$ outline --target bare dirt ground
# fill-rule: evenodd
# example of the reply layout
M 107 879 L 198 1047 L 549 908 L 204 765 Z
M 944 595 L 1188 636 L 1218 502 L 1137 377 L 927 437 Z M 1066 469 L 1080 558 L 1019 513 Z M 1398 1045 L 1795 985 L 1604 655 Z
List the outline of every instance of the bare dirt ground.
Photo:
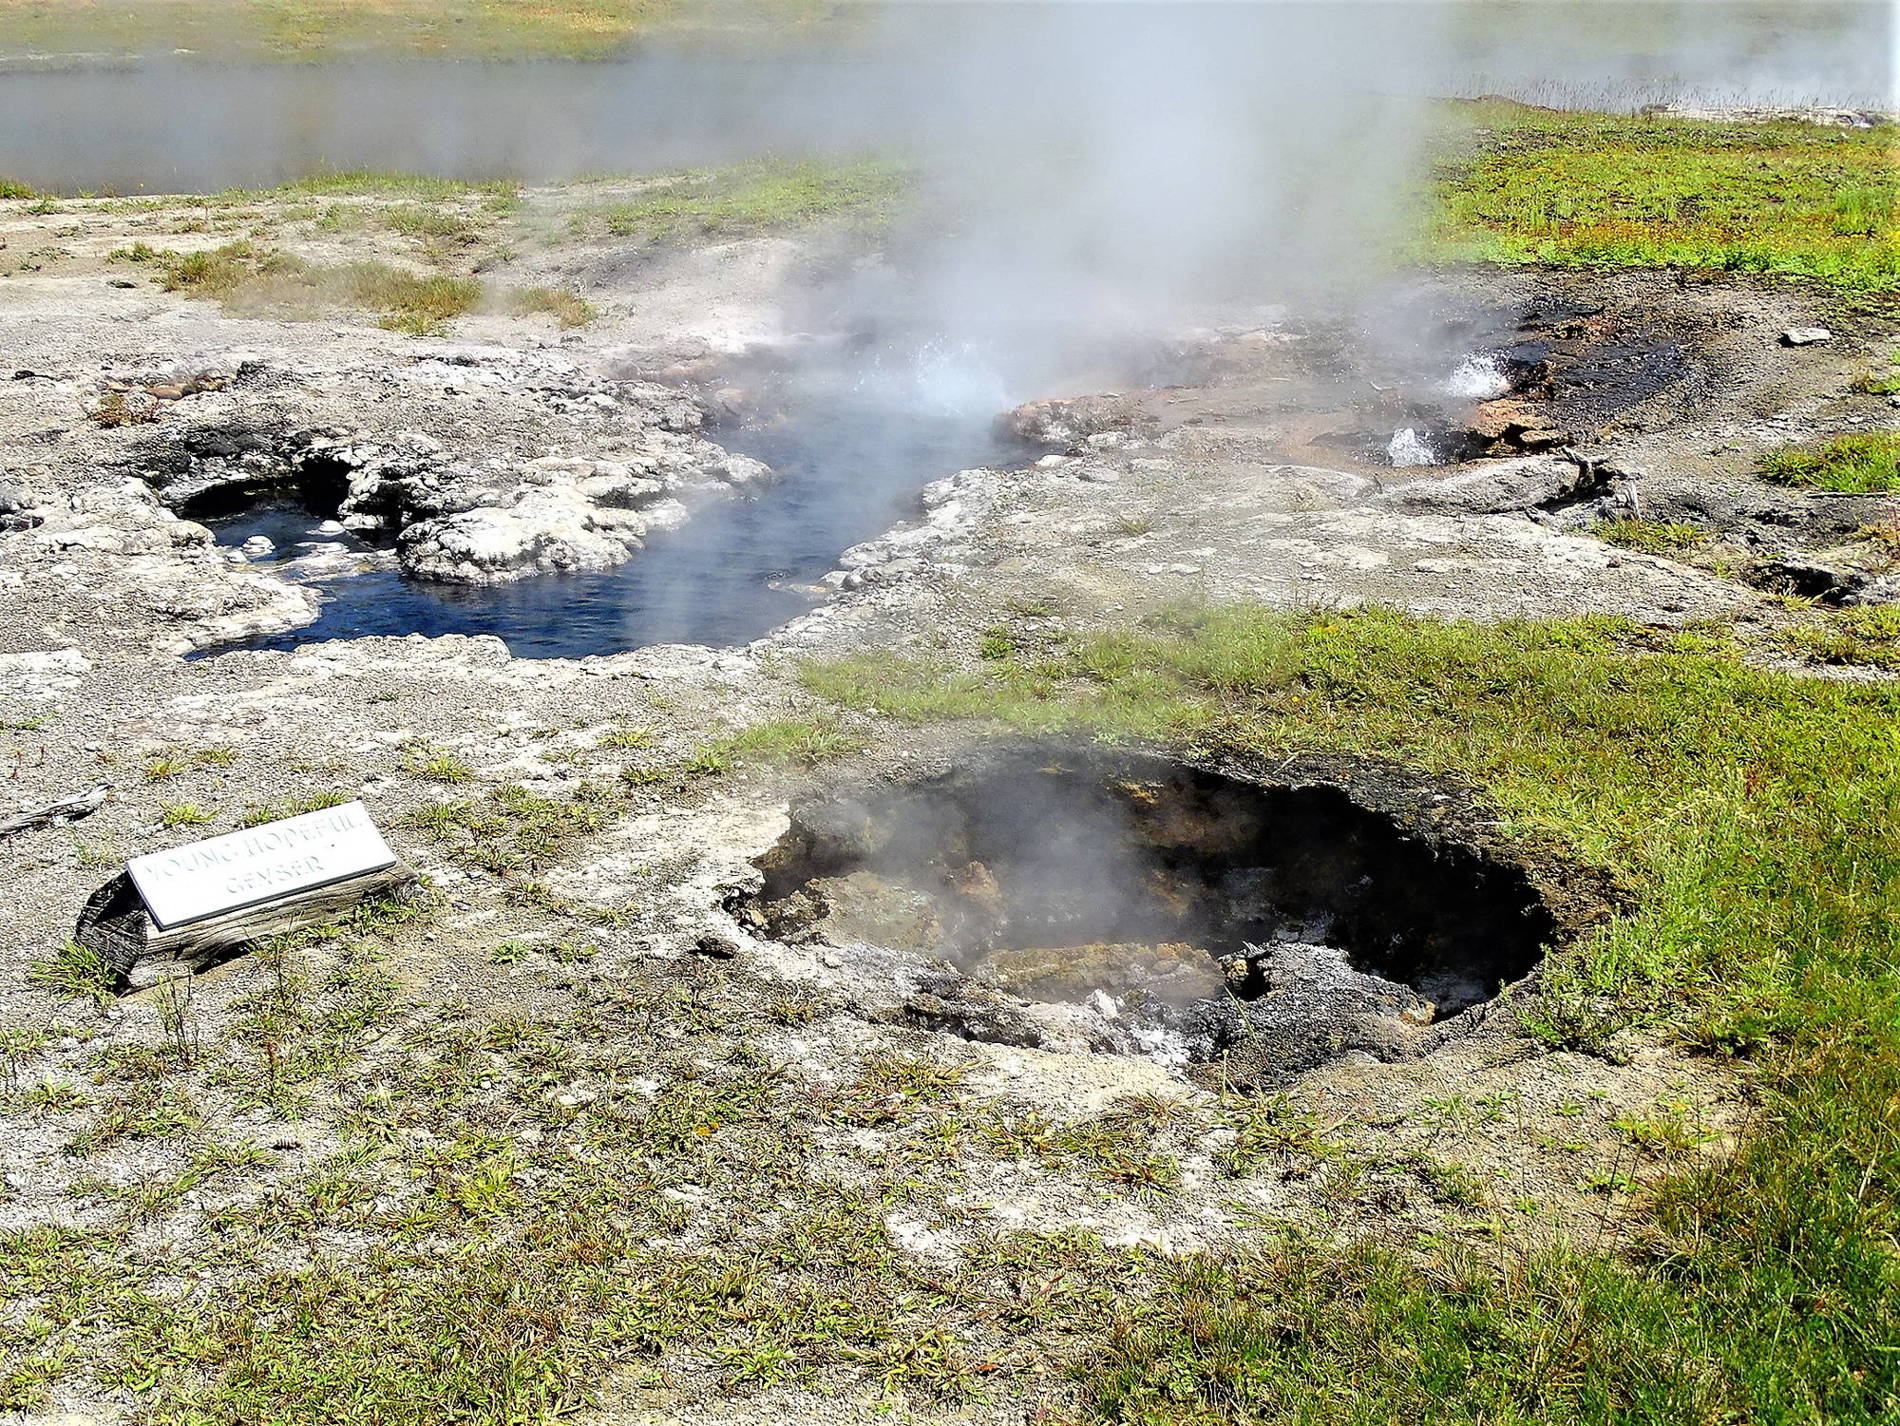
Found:
M 981 1230 L 1082 1228 L 1175 1252 L 1243 1237 L 1268 1221 L 1363 1224 L 1400 1243 L 1449 1235 L 1510 1242 L 1616 1233 L 1618 1196 L 1663 1166 L 1628 1126 L 1667 1123 L 1692 1152 L 1717 1151 L 1735 1131 L 1733 1082 L 1664 1045 L 1632 1043 L 1603 1058 L 1545 1051 L 1513 1032 L 1509 1006 L 1462 1024 L 1426 1056 L 1350 1053 L 1294 1080 L 1288 1109 L 1322 1140 L 1234 1161 L 1236 1099 L 1203 1071 L 1063 1039 L 1005 1045 L 917 1027 L 907 1008 L 946 969 L 926 954 L 764 937 L 731 909 L 786 826 L 794 795 L 847 776 L 898 783 L 957 763 L 969 733 L 932 734 L 827 708 L 797 682 L 796 660 L 896 647 L 972 663 L 991 630 L 1028 645 L 1057 629 L 1109 627 L 1184 598 L 1317 606 L 1371 603 L 1479 620 L 1605 612 L 1661 627 L 1788 618 L 1770 594 L 1708 566 L 1613 547 L 1588 532 L 1604 516 L 1691 513 L 1736 547 L 1825 552 L 1880 515 L 1881 500 L 1821 501 L 1766 486 L 1747 473 L 1754 452 L 1799 435 L 1891 421 L 1886 401 L 1847 390 L 1884 348 L 1871 330 L 1792 350 L 1778 334 L 1817 321 L 1803 289 L 1641 275 L 1454 274 L 1407 282 L 1393 299 L 1421 328 L 1473 309 L 1514 313 L 1512 337 L 1558 345 L 1530 429 L 1562 440 L 1464 465 L 1397 470 L 1379 457 L 1436 354 L 1403 353 L 1392 376 L 1356 349 L 1353 322 L 1285 321 L 1174 335 L 1168 378 L 1095 408 L 1051 408 L 1029 426 L 1047 452 L 1022 469 L 943 472 L 908 523 L 841 555 L 825 602 L 750 648 L 658 647 L 577 660 L 514 660 L 496 638 L 370 639 L 185 660 L 183 653 L 312 618 L 310 592 L 220 547 L 180 509 L 189 493 L 285 479 L 319 429 L 355 479 L 402 487 L 400 526 L 515 511 L 523 489 L 562 491 L 560 538 L 587 550 L 630 505 L 607 487 L 645 479 L 685 517 L 738 480 L 697 426 L 708 392 L 787 338 L 777 297 L 817 257 L 789 238 L 720 243 L 629 260 L 604 239 L 496 266 L 514 284 L 581 280 L 601 316 L 572 333 L 545 317 L 478 312 L 441 337 L 404 337 L 344 311 L 306 322 L 240 316 L 156 286 L 110 252 L 159 233 L 155 214 L 71 201 L 49 215 L 2 203 L 0 485 L 9 499 L 0 541 L 0 741 L 7 803 L 25 810 L 100 785 L 108 800 L 84 821 L 9 837 L 0 871 L 0 1023 L 33 1035 L 7 1063 L 10 1083 L 78 1089 L 8 1097 L 0 1226 L 115 1223 L 122 1189 L 177 1170 L 200 1140 L 240 1138 L 270 1147 L 274 1161 L 187 1191 L 127 1229 L 148 1265 L 188 1262 L 209 1215 L 316 1174 L 339 1152 L 355 1086 L 326 1091 L 297 1113 L 211 1074 L 219 1049 L 174 1072 L 195 1107 L 190 1131 L 119 1134 L 73 1153 L 124 1092 L 102 1068 L 173 1038 L 156 990 L 99 1003 L 57 994 L 29 973 L 68 940 L 79 905 L 127 856 L 209 835 L 316 795 L 360 796 L 440 899 L 430 918 L 391 932 L 389 1006 L 349 1052 L 359 1081 L 450 1011 L 479 1022 L 529 1013 L 559 1027 L 599 997 L 688 984 L 717 1013 L 689 1035 L 670 1022 L 619 1042 L 620 1060 L 549 1084 L 562 1124 L 693 1061 L 769 1060 L 812 1102 L 857 1082 L 867 1059 L 897 1054 L 958 1067 L 956 1172 L 889 1218 L 900 1256 L 954 1255 Z M 730 1384 L 687 1342 L 593 1416 L 600 1421 L 889 1418 L 863 1387 L 707 1402 Z M 1100 1119 L 1137 1095 L 1186 1106 L 1145 1141 L 1171 1164 L 1160 1187 L 1053 1153 L 1040 1162 L 985 1155 L 970 1124 L 1031 1113 L 1069 1124 Z M 864 748 L 846 764 L 793 773 L 716 754 L 746 729 L 800 719 L 843 728 Z M 486 805 L 517 788 L 550 807 L 590 809 L 532 845 L 523 824 L 487 834 L 516 858 L 483 858 L 433 811 Z M 195 977 L 192 1035 L 217 1048 L 275 972 L 246 956 Z M 810 1170 L 883 1183 L 910 1123 L 824 1124 Z M 86 413 L 112 379 L 138 387 L 216 380 L 158 402 L 153 419 L 104 426 Z M 62 1385 L 45 1420 L 126 1420 L 129 1394 Z M 1565 386 L 1563 373 L 1624 341 L 1622 365 Z M 698 385 L 630 380 L 710 357 Z M 466 1093 L 490 1108 L 513 1082 L 500 1067 Z M 1438 399 L 1435 418 L 1475 430 L 1474 403 Z M 719 1215 L 687 1184 L 682 1232 Z M 1022 1421 L 1021 1401 L 956 1415 Z M 365 253 L 311 238 L 313 259 Z M 773 1194 L 738 1174 L 718 1194 Z

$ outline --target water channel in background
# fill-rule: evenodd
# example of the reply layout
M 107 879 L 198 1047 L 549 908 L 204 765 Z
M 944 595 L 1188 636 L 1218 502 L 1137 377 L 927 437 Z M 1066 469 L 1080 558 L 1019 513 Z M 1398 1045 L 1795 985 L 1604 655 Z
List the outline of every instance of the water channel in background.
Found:
M 54 192 L 204 192 L 274 184 L 317 173 L 365 169 L 538 182 L 757 158 L 906 148 L 951 121 L 968 84 L 954 46 L 924 43 L 933 10 L 947 15 L 970 6 L 897 5 L 907 39 L 881 45 L 874 38 L 780 46 L 649 46 L 608 61 L 215 62 L 187 57 L 54 59 L 8 54 L 0 24 L 0 176 Z M 1366 74 L 1366 85 L 1379 91 L 1509 95 L 1540 104 L 1629 110 L 1656 101 L 1814 103 L 1881 109 L 1893 107 L 1895 20 L 1881 0 L 1599 0 L 1571 4 L 1494 0 L 1440 0 L 1439 55 L 1406 72 Z M 1355 8 L 1354 23 L 1377 27 L 1418 15 L 1412 0 L 1286 0 L 1276 8 L 1291 18 L 1316 4 Z M 1000 25 L 1037 7 L 1001 3 L 979 7 Z

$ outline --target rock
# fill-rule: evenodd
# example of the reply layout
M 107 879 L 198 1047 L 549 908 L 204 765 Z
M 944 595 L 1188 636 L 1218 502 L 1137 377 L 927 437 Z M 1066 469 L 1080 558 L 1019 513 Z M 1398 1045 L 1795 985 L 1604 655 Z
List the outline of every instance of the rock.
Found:
M 847 572 L 837 583 L 838 587 L 849 591 L 871 586 L 887 584 L 917 577 L 929 572 L 931 567 L 926 561 L 912 557 L 901 557 Z
M 1039 1047 L 1047 1043 L 1045 1030 L 1018 1000 L 949 971 L 927 975 L 897 1013 L 899 1021 L 914 1028 L 952 1034 L 969 1041 L 1027 1048 Z
M 0 695 L 20 699 L 44 699 L 72 690 L 94 666 L 76 647 L 56 650 L 0 654 Z
M 107 428 L 157 420 L 163 406 L 203 392 L 221 390 L 237 378 L 240 363 L 201 355 L 173 362 L 160 369 L 131 372 L 108 372 L 80 390 L 81 407 L 92 421 Z M 128 281 L 121 284 L 128 287 L 137 285 Z
M 653 530 L 674 527 L 689 515 L 689 498 L 714 496 L 770 477 L 770 467 L 690 434 L 697 415 L 681 395 L 636 383 L 604 383 L 565 364 L 476 362 L 466 364 L 439 360 L 410 367 L 403 376 L 441 382 L 453 390 L 481 391 L 497 402 L 516 380 L 563 409 L 578 395 L 613 406 L 619 425 L 599 442 L 616 456 L 561 454 L 521 460 L 491 454 L 480 445 L 457 450 L 417 430 L 368 435 L 327 428 L 292 430 L 253 418 L 220 418 L 172 428 L 139 444 L 129 463 L 148 491 L 156 489 L 167 506 L 186 507 L 209 494 L 224 491 L 251 498 L 277 491 L 336 503 L 337 514 L 320 532 L 395 541 L 401 567 L 412 576 L 453 583 L 494 584 L 546 573 L 607 568 L 627 559 Z
M 1154 423 L 1131 399 L 1110 394 L 1029 402 L 998 417 L 998 429 L 1010 437 L 1032 443 L 1062 448 L 1088 442 L 1093 436 L 1113 431 L 1131 431 Z
M 1788 329 L 1782 332 L 1779 340 L 1782 345 L 1791 347 L 1804 346 L 1827 343 L 1833 341 L 1833 334 L 1829 329 L 1818 327 Z
M 1845 569 L 1810 559 L 1791 556 L 1779 556 L 1758 561 L 1749 574 L 1749 582 L 1770 591 L 1837 605 L 1853 602 L 1870 584 L 1870 576 L 1858 570 Z
M 707 463 L 706 470 L 715 478 L 732 485 L 739 486 L 751 484 L 768 479 L 773 475 L 771 468 L 762 461 L 741 455 L 727 453 Z
M 1411 987 L 1356 970 L 1343 951 L 1310 943 L 1277 942 L 1247 949 L 1251 983 L 1242 995 L 1211 998 L 1186 1008 L 1179 1021 L 1182 1030 L 1205 1047 L 1226 1051 L 1223 1073 L 1237 1084 L 1261 1088 L 1282 1085 L 1303 1071 L 1359 1050 L 1382 1060 L 1402 1059 L 1418 1052 L 1421 1027 L 1432 1020 L 1432 1009 Z
M 1387 489 L 1386 500 L 1410 509 L 1460 511 L 1486 514 L 1525 511 L 1590 498 L 1607 490 L 1608 479 L 1600 469 L 1560 457 L 1538 456 L 1485 462 L 1444 478 L 1413 481 Z
M 35 507 L 38 502 L 32 491 L 23 484 L 13 480 L 0 480 L 0 516 L 8 516 L 22 513 Z
M 100 384 L 81 393 L 80 402 L 82 411 L 93 423 L 109 429 L 153 421 L 160 415 L 160 403 L 148 392 L 111 384 Z
M 1202 948 L 1183 942 L 1154 943 L 1101 943 L 1041 948 L 1007 948 L 990 952 L 981 962 L 981 975 L 1007 992 L 1033 999 L 1094 1003 L 1097 994 L 1107 998 L 1111 1007 L 1130 995 L 1179 1004 L 1222 993 L 1227 982 L 1220 966 Z M 1119 1011 L 1095 1006 L 1110 1019 Z
M 404 571 L 417 577 L 464 584 L 498 584 L 538 574 L 608 568 L 623 561 L 639 543 L 637 536 L 616 537 L 596 532 L 589 526 L 584 509 L 543 502 L 517 511 L 483 508 L 407 527 L 400 538 L 399 558 Z
M 716 933 L 709 933 L 699 937 L 694 944 L 694 954 L 707 958 L 724 960 L 736 957 L 740 949 L 739 943 L 729 936 Z
M 1773 106 L 1702 106 L 1673 102 L 1644 105 L 1641 113 L 1694 121 L 1724 123 L 1764 123 L 1783 122 L 1804 123 L 1824 127 L 1863 129 L 1886 126 L 1894 123 L 1894 115 L 1882 111 L 1818 105 L 1777 107 Z
M 1497 455 L 1548 450 L 1568 440 L 1567 433 L 1550 426 L 1544 413 L 1533 404 L 1514 396 L 1484 402 L 1478 406 L 1461 440 L 1454 438 L 1455 455 L 1493 454 Z

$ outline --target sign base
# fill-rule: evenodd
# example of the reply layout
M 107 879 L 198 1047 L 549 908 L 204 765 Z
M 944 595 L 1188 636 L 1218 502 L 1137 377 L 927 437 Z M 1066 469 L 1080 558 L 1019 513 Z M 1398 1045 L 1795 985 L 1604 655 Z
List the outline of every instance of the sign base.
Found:
M 261 937 L 293 931 L 321 922 L 368 898 L 406 891 L 418 883 L 415 874 L 401 862 L 274 900 L 201 919 L 169 931 L 156 926 L 130 876 L 122 873 L 96 891 L 81 911 L 73 938 L 100 955 L 118 978 L 122 989 L 140 989 L 184 970 L 196 972 L 220 961 L 238 948 Z

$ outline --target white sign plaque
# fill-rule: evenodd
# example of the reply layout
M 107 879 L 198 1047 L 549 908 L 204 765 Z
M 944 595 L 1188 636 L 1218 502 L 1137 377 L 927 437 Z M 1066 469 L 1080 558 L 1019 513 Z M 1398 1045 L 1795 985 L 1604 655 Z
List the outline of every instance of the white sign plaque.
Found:
M 125 867 L 156 927 L 165 930 L 393 866 L 396 859 L 360 800 L 132 859 Z

